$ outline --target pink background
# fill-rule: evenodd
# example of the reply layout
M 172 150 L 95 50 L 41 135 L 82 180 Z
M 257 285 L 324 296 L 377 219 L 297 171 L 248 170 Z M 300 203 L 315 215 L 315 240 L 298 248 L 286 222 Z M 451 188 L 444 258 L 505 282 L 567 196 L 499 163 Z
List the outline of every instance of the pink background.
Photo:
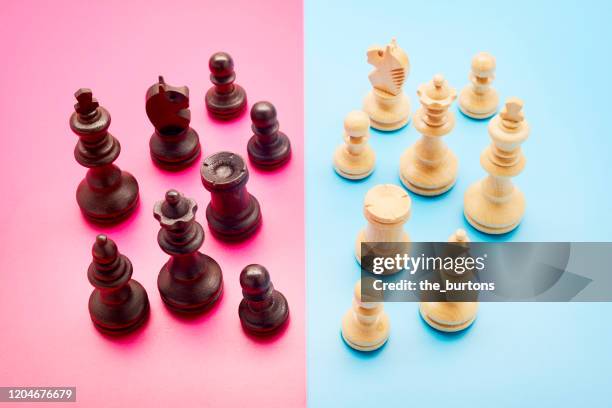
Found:
M 3 61 L 0 118 L 2 125 L 0 270 L 0 386 L 77 386 L 78 405 L 91 407 L 160 406 L 244 406 L 293 407 L 305 405 L 305 330 L 304 263 L 302 5 L 300 1 L 109 1 L 104 5 L 85 5 L 83 1 L 4 1 L 0 8 L 0 49 Z M 261 202 L 265 222 L 259 234 L 247 243 L 233 246 L 220 243 L 209 234 L 203 213 L 210 197 L 199 181 L 199 163 L 177 175 L 155 169 L 149 157 L 148 140 L 153 129 L 144 112 L 144 91 L 162 74 L 170 85 L 189 85 L 191 93 L 192 127 L 200 134 L 204 157 L 219 150 L 232 150 L 246 157 L 246 143 L 251 134 L 248 116 L 230 124 L 215 123 L 204 114 L 204 94 L 209 85 L 207 62 L 210 54 L 223 49 L 234 56 L 238 82 L 246 88 L 250 103 L 266 98 L 276 105 L 282 130 L 290 136 L 295 154 L 289 166 L 271 175 L 252 170 L 248 188 Z M 208 234 L 201 250 L 218 260 L 224 272 L 225 293 L 219 305 L 208 314 L 192 320 L 178 319 L 163 306 L 156 287 L 156 275 L 167 258 L 155 242 L 159 226 L 152 216 L 152 206 L 172 187 L 196 199 L 200 207 L 197 218 Z M 138 177 L 142 201 L 136 215 L 119 227 L 101 229 L 84 222 L 75 200 L 75 188 L 87 171 L 75 162 L 72 151 L 77 140 L 67 123 L 74 102 L 73 93 L 78 87 L 91 87 L 100 103 L 112 113 L 111 133 L 119 139 L 123 149 L 116 164 Z M 151 303 L 151 317 L 144 329 L 118 341 L 101 335 L 92 327 L 86 304 L 92 288 L 85 277 L 94 236 L 104 230 L 134 263 L 134 277 L 146 287 Z M 260 342 L 244 335 L 236 312 L 242 296 L 238 282 L 239 271 L 248 263 L 262 263 L 270 270 L 275 287 L 287 295 L 291 311 L 291 322 L 286 332 L 274 341 Z

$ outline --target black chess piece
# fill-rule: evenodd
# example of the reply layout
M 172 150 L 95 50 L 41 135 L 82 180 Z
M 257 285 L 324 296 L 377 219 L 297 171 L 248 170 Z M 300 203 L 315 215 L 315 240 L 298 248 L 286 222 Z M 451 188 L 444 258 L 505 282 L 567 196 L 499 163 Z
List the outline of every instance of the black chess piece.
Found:
M 205 99 L 207 109 L 210 115 L 219 120 L 230 120 L 242 115 L 246 108 L 247 104 L 247 99 L 245 90 L 239 85 L 234 83 L 236 77 L 234 69 L 234 63 L 232 57 L 228 54 L 224 52 L 217 52 L 209 58 L 210 79 L 214 86 L 209 89 L 206 94 Z
M 198 205 L 193 199 L 187 198 L 175 190 L 170 190 L 165 194 L 165 199 L 156 203 L 154 209 L 154 216 L 160 223 L 161 227 L 157 239 L 161 249 L 172 257 L 161 269 L 158 276 L 158 288 L 162 299 L 169 308 L 175 311 L 194 313 L 204 311 L 213 305 L 220 296 L 223 290 L 223 280 L 221 268 L 214 259 L 198 251 L 204 240 L 204 232 L 202 226 L 194 220 Z
M 80 183 L 77 189 L 76 196 L 79 207 L 86 218 L 93 222 L 103 224 L 110 224 L 119 222 L 127 218 L 137 207 L 139 196 L 139 190 L 137 180 L 129 173 L 121 170 L 113 163 L 119 155 L 121 150 L 120 143 L 108 131 L 111 121 L 110 113 L 93 98 L 91 89 L 81 88 L 75 94 L 78 103 L 74 105 L 75 111 L 70 118 L 70 128 L 80 137 L 74 151 L 74 155 L 78 163 L 85 167 L 89 168 L 85 178 Z
M 115 242 L 105 235 L 101 234 L 97 236 L 92 249 L 93 261 L 90 265 L 87 273 L 89 281 L 95 288 L 89 297 L 89 313 L 96 328 L 105 333 L 112 334 L 122 334 L 134 330 L 146 321 L 150 311 L 148 296 L 143 286 L 131 278 L 133 270 L 130 260 L 125 256 L 119 253 Z
M 250 333 L 257 335 L 268 335 L 273 334 L 283 327 L 288 320 L 289 312 L 288 302 L 282 293 L 274 289 L 268 272 L 266 268 L 257 264 L 252 264 L 245 267 L 240 274 L 240 284 L 242 288 L 243 298 L 239 306 L 239 315 L 243 328 Z
M 186 168 L 190 165 L 199 157 L 201 149 L 198 135 L 194 129 L 190 127 L 191 114 L 189 108 L 189 90 L 187 86 L 176 87 L 166 84 L 162 76 L 159 76 L 159 80 L 146 91 L 146 113 L 156 130 L 151 137 L 149 142 L 151 158 L 156 165 L 167 170 L 176 171 Z
M 279 131 L 279 123 L 277 119 L 277 113 L 273 104 L 266 101 L 256 102 L 252 107 L 250 114 L 252 122 L 252 129 L 254 134 L 250 139 L 247 146 L 248 155 L 251 162 L 257 167 L 265 170 L 269 170 L 277 168 L 287 163 L 291 156 L 291 147 L 289 139 L 283 132 Z
M 206 210 L 206 216 L 211 232 L 216 238 L 227 241 L 241 241 L 255 233 L 260 226 L 262 221 L 260 206 L 256 198 L 247 191 L 246 186 L 249 176 L 249 172 L 243 159 L 237 154 L 229 152 L 219 152 L 205 159 L 201 168 L 201 177 L 203 185 L 211 194 L 211 200 Z

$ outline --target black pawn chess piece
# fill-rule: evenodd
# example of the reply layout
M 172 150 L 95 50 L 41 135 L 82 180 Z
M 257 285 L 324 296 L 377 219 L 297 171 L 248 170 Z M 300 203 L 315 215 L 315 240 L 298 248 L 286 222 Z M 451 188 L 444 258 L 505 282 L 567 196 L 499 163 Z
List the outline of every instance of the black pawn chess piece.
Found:
M 266 335 L 273 334 L 283 327 L 288 320 L 289 312 L 288 302 L 282 293 L 274 289 L 268 272 L 266 268 L 257 264 L 252 264 L 245 267 L 240 274 L 240 284 L 242 288 L 243 298 L 239 306 L 239 315 L 243 328 L 250 333 L 257 335 Z
M 211 194 L 211 200 L 206 210 L 206 216 L 211 232 L 216 238 L 226 241 L 242 241 L 255 233 L 260 226 L 262 221 L 260 206 L 256 198 L 247 191 L 246 186 L 249 176 L 249 172 L 243 159 L 239 155 L 229 152 L 219 152 L 206 158 L 201 168 L 201 177 L 203 185 Z
M 232 57 L 228 54 L 224 52 L 217 52 L 211 56 L 209 61 L 210 79 L 214 86 L 207 91 L 205 99 L 207 109 L 210 115 L 219 120 L 230 120 L 242 115 L 246 108 L 247 102 L 246 91 L 239 85 L 234 83 L 236 77 L 234 69 L 234 65 Z
M 156 130 L 151 137 L 149 142 L 151 158 L 156 165 L 167 170 L 177 171 L 186 168 L 199 157 L 201 149 L 198 135 L 194 129 L 190 127 L 191 114 L 189 108 L 189 90 L 187 86 L 179 87 L 171 86 L 165 83 L 163 77 L 159 75 L 159 80 L 146 91 L 146 113 Z
M 266 170 L 276 169 L 286 163 L 291 158 L 291 147 L 289 139 L 283 132 L 279 131 L 279 123 L 277 119 L 277 113 L 273 104 L 266 101 L 254 103 L 251 109 L 252 130 L 254 134 L 248 142 L 247 149 L 249 158 L 256 167 Z
M 213 305 L 220 296 L 223 290 L 223 280 L 221 268 L 214 259 L 198 251 L 204 240 L 204 232 L 202 226 L 194 220 L 198 205 L 193 199 L 187 198 L 175 190 L 170 190 L 165 194 L 165 199 L 156 203 L 154 209 L 154 216 L 160 223 L 161 227 L 157 239 L 161 249 L 172 257 L 161 269 L 158 276 L 158 288 L 162 299 L 169 308 L 175 311 L 193 313 L 204 311 Z
M 96 101 L 90 89 L 81 88 L 75 94 L 78 103 L 74 105 L 75 111 L 70 118 L 70 126 L 73 132 L 77 134 L 79 139 L 74 151 L 74 155 L 78 163 L 85 167 L 89 168 L 85 178 L 80 183 L 77 189 L 76 196 L 79 207 L 86 218 L 93 222 L 103 224 L 111 224 L 119 222 L 127 218 L 137 207 L 139 196 L 139 190 L 137 180 L 129 173 L 121 170 L 113 163 L 119 155 L 121 150 L 120 143 L 108 131 L 111 121 L 110 113 Z
M 93 261 L 90 265 L 87 273 L 89 281 L 95 288 L 89 297 L 89 313 L 96 328 L 105 333 L 112 334 L 122 334 L 134 330 L 146 321 L 150 311 L 148 296 L 143 286 L 131 278 L 133 270 L 130 260 L 125 256 L 119 253 L 114 241 L 101 234 L 97 236 L 92 249 Z

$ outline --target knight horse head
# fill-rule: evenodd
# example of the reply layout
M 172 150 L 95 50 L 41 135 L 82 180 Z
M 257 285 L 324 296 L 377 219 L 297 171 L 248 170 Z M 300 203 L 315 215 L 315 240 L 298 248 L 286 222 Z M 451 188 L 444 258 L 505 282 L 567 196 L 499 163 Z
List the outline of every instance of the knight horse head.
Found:
M 394 95 L 399 95 L 402 91 L 402 87 L 409 70 L 409 60 L 407 55 L 397 44 L 395 37 L 389 44 L 384 47 L 376 46 L 369 48 L 367 52 L 367 62 L 376 68 L 369 74 L 369 79 L 373 87 L 378 90 Z

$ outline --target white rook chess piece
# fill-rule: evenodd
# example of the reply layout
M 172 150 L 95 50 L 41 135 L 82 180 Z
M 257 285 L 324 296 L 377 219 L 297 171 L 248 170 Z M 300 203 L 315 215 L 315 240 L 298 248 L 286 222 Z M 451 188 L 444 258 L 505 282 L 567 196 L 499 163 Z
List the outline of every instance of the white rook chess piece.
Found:
M 367 52 L 367 62 L 376 68 L 369 74 L 369 79 L 373 88 L 364 100 L 363 109 L 369 116 L 371 120 L 371 126 L 376 129 L 384 131 L 391 131 L 399 129 L 407 124 L 410 119 L 410 103 L 409 99 L 402 90 L 403 85 L 409 73 L 410 66 L 408 56 L 397 44 L 396 40 L 392 39 L 391 43 L 384 47 L 376 46 L 369 48 Z
M 420 313 L 423 319 L 432 327 L 438 330 L 448 332 L 454 332 L 466 329 L 474 322 L 478 309 L 478 302 L 457 302 L 448 301 L 444 302 L 421 302 L 420 307 Z M 457 229 L 456 232 L 449 237 L 448 242 L 467 246 L 470 241 L 464 229 Z
M 470 83 L 461 91 L 458 102 L 460 110 L 467 116 L 476 119 L 484 119 L 494 115 L 497 110 L 499 102 L 499 98 L 496 90 L 491 85 L 495 77 L 496 62 L 494 57 L 488 53 L 484 52 L 480 52 L 474 56 L 471 66 L 471 71 L 469 77 Z
M 337 148 L 334 155 L 334 167 L 337 173 L 344 178 L 356 180 L 365 178 L 371 174 L 374 170 L 376 156 L 374 151 L 368 143 L 370 122 L 368 115 L 362 111 L 352 111 L 346 117 L 344 121 L 344 143 Z
M 512 184 L 511 178 L 516 176 L 523 170 L 526 161 L 520 147 L 529 135 L 529 126 L 523 115 L 523 102 L 517 98 L 509 98 L 500 114 L 491 119 L 488 129 L 492 144 L 484 150 L 480 158 L 481 165 L 489 175 L 484 179 L 475 183 L 469 187 L 464 196 L 464 214 L 469 223 L 478 230 L 490 234 L 501 234 L 509 232 L 518 226 L 523 216 L 525 209 L 525 199 L 523 193 Z
M 392 257 L 398 253 L 398 246 L 394 243 L 410 242 L 409 235 L 404 231 L 403 226 L 409 218 L 411 213 L 411 200 L 407 192 L 400 187 L 392 184 L 382 184 L 374 187 L 367 192 L 364 201 L 364 215 L 367 221 L 367 225 L 358 235 L 355 246 L 355 254 L 358 262 L 361 263 L 361 243 L 366 242 L 376 242 L 375 250 L 379 256 L 384 256 L 387 250 Z M 387 247 L 384 243 L 390 243 Z
M 361 281 L 358 281 L 354 288 L 354 297 L 352 307 L 347 311 L 342 320 L 342 327 L 341 331 L 343 339 L 352 348 L 361 351 L 373 351 L 383 346 L 388 339 L 390 330 L 390 325 L 388 316 L 384 310 L 383 303 L 379 302 L 363 302 L 361 296 Z
M 414 128 L 423 135 L 416 143 L 407 149 L 400 159 L 400 178 L 403 184 L 410 190 L 420 195 L 431 196 L 439 195 L 447 191 L 455 184 L 458 167 L 458 160 L 454 153 L 444 144 L 441 137 L 451 132 L 455 124 L 455 118 L 454 113 L 449 111 L 450 104 L 456 99 L 456 90 L 450 87 L 442 75 L 436 74 L 430 82 L 420 85 L 417 91 L 422 107 L 414 114 Z

